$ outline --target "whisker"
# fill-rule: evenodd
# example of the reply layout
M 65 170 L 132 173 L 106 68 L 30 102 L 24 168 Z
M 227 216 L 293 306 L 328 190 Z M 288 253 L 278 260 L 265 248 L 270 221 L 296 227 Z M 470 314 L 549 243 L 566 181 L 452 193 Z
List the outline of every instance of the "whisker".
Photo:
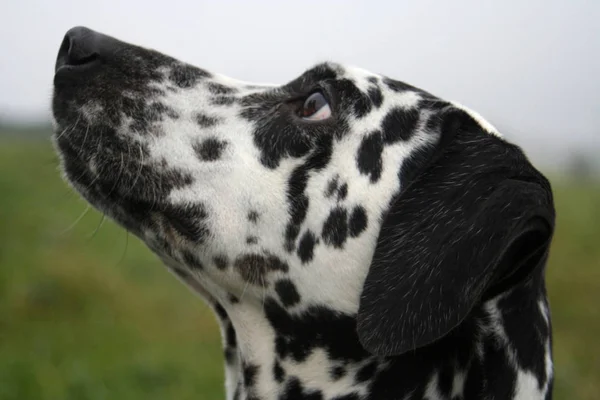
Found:
M 265 281 L 265 277 L 263 275 L 261 285 L 263 290 L 262 303 L 261 309 L 264 311 L 265 310 L 265 306 L 267 291 L 267 286 Z
M 110 196 L 117 187 L 121 178 L 122 173 L 124 168 L 124 160 L 122 152 L 120 155 L 120 165 L 118 174 L 114 184 L 110 191 L 108 192 L 107 197 Z
M 80 147 L 80 154 L 82 154 L 85 146 L 86 141 L 88 136 L 90 126 L 88 123 L 86 129 L 84 136 L 84 139 Z
M 57 142 L 66 132 L 68 130 L 73 126 L 71 125 L 66 127 L 56 136 L 56 137 Z
M 87 238 L 89 240 L 93 239 L 103 225 L 106 219 L 106 215 L 104 214 L 102 214 L 101 218 L 99 223 L 95 229 Z
M 248 287 L 249 283 L 250 280 L 248 280 L 245 285 L 240 297 L 240 302 L 244 301 L 243 300 L 244 295 Z
M 70 127 L 65 128 L 57 137 L 56 140 L 59 140 L 68 130 L 73 131 L 77 125 L 81 117 L 81 114 L 79 114 L 74 124 Z
M 138 143 L 138 149 L 140 153 L 140 157 L 139 166 L 135 177 L 127 192 L 125 193 L 124 197 L 125 197 L 130 194 L 138 180 L 141 176 L 142 170 L 143 169 L 144 157 L 143 150 L 141 144 Z
M 124 249 L 120 258 L 116 264 L 117 266 L 121 264 L 125 259 L 126 253 L 128 249 L 129 237 L 129 231 L 125 230 L 125 245 Z
M 59 235 L 63 235 L 70 231 L 71 230 L 84 218 L 86 214 L 90 211 L 91 207 L 92 206 L 88 205 L 81 215 L 70 225 L 65 229 L 59 232 L 56 233 Z

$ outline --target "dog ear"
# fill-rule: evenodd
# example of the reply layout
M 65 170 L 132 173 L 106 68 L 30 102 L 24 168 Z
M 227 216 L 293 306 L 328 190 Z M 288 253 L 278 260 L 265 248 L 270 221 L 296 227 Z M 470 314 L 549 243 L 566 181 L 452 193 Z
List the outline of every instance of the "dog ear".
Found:
M 428 165 L 424 165 L 411 183 L 402 182 L 403 186 L 384 219 L 372 263 L 361 294 L 357 330 L 362 345 L 371 353 L 383 356 L 398 355 L 431 343 L 443 337 L 462 322 L 478 302 L 494 293 L 499 293 L 531 276 L 534 270 L 543 268 L 554 227 L 554 209 L 549 182 L 532 167 L 518 147 L 486 132 L 468 113 L 454 108 L 442 115 L 440 127 L 441 138 Z

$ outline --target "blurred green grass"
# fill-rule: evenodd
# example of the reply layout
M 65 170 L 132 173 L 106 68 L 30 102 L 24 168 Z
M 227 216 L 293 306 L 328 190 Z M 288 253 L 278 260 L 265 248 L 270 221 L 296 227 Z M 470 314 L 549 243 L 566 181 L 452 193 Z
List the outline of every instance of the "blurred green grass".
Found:
M 223 365 L 218 329 L 211 313 L 197 297 L 173 278 L 138 240 L 92 210 L 61 181 L 57 159 L 48 143 L 41 141 L 25 142 L 5 139 L 0 142 L 0 400 L 70 399 L 77 400 L 121 399 L 223 399 Z M 558 216 L 557 228 L 548 268 L 548 286 L 553 316 L 556 377 L 555 399 L 600 399 L 600 210 L 600 184 L 557 181 L 554 186 Z
M 163 268 L 160 262 L 135 238 L 107 219 L 99 229 L 101 215 L 91 209 L 71 228 L 88 206 L 61 181 L 56 158 L 49 144 L 34 142 L 27 143 L 0 141 L 0 399 L 30 400 L 45 399 L 93 400 L 109 399 L 223 399 L 223 361 L 218 329 L 211 313 L 200 300 Z

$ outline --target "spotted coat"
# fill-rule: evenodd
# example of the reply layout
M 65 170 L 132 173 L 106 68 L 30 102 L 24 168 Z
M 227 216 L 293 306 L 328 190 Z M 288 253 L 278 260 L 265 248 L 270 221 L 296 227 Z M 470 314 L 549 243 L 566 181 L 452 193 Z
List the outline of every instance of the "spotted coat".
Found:
M 544 283 L 544 267 L 554 226 L 554 212 L 550 186 L 518 147 L 505 140 L 492 125 L 471 110 L 394 79 L 357 68 L 331 63 L 319 64 L 285 85 L 253 85 L 197 68 L 157 52 L 131 45 L 80 27 L 68 31 L 58 55 L 52 104 L 56 130 L 54 138 L 66 178 L 89 203 L 141 238 L 174 274 L 211 304 L 220 322 L 223 340 L 228 400 L 542 399 L 552 398 L 551 324 Z

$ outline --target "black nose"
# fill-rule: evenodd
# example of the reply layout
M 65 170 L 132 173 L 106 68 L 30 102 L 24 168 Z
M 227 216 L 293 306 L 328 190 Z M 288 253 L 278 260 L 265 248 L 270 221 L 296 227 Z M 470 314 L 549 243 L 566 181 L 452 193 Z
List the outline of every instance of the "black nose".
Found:
M 84 27 L 74 27 L 67 32 L 60 47 L 57 58 L 55 68 L 56 72 L 62 67 L 81 68 L 91 66 L 113 51 L 115 46 L 118 42 L 117 40 Z

